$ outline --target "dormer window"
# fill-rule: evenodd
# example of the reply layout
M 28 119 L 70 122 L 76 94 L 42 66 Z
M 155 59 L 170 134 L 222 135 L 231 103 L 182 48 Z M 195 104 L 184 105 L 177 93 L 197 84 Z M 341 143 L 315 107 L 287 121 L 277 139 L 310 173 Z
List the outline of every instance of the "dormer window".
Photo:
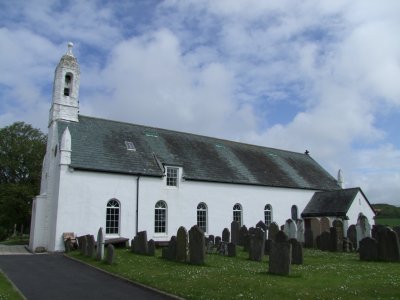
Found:
M 125 143 L 127 150 L 132 151 L 136 151 L 136 149 L 133 143 L 129 141 L 125 141 Z
M 177 187 L 178 185 L 179 168 L 175 167 L 167 167 L 166 170 L 166 182 L 167 186 L 173 186 Z

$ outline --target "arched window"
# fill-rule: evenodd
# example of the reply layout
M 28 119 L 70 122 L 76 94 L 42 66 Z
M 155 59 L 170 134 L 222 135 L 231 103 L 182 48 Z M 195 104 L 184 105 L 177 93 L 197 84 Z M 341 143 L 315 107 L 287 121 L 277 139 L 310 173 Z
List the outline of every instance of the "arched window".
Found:
M 298 219 L 298 209 L 296 205 L 293 205 L 291 208 L 291 218 L 293 221 L 297 221 Z
M 202 229 L 205 234 L 207 231 L 207 205 L 204 203 L 199 203 L 197 207 L 197 226 Z
M 119 234 L 120 214 L 120 204 L 117 199 L 112 199 L 107 203 L 106 216 L 106 234 Z
M 237 221 L 238 222 L 240 227 L 242 226 L 242 208 L 240 204 L 236 203 L 233 208 L 233 221 Z
M 264 217 L 265 225 L 268 227 L 272 222 L 272 206 L 268 204 L 266 206 L 265 204 L 264 211 Z
M 166 233 L 167 212 L 167 204 L 163 201 L 158 201 L 155 205 L 155 215 L 154 232 L 157 233 Z

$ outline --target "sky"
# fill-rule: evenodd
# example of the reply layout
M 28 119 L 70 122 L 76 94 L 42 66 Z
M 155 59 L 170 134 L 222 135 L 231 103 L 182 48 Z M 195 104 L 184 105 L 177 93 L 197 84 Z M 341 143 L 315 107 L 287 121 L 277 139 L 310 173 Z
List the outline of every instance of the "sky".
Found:
M 361 187 L 371 203 L 388 203 L 400 206 L 400 42 L 400 1 L 339 0 L 325 1 L 213 0 L 159 1 L 153 0 L 121 1 L 104 1 L 0 0 L 0 128 L 18 121 L 29 123 L 46 133 L 55 68 L 71 40 L 74 44 L 73 53 L 77 57 L 81 71 L 80 94 L 80 114 L 187 132 L 298 152 L 309 151 L 311 156 L 334 177 L 342 169 L 346 187 Z

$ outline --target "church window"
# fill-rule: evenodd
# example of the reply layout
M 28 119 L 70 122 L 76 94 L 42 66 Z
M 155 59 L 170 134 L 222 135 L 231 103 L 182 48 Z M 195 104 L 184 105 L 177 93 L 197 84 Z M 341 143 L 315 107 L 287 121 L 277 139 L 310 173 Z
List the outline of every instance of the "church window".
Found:
M 175 186 L 175 188 L 178 184 L 178 178 L 179 170 L 178 168 L 168 167 L 167 168 L 167 175 L 166 182 L 167 186 Z
M 199 203 L 197 207 L 197 226 L 201 229 L 206 233 L 207 231 L 207 205 L 204 203 Z
M 291 218 L 293 221 L 297 221 L 298 219 L 298 209 L 296 205 L 293 205 L 291 209 Z
M 272 206 L 270 204 L 266 204 L 268 205 L 265 205 L 264 212 L 264 217 L 265 225 L 268 226 L 272 223 Z
M 106 234 L 119 234 L 120 213 L 120 204 L 117 199 L 112 199 L 107 203 L 106 220 Z
M 237 221 L 238 222 L 240 227 L 242 226 L 242 209 L 241 205 L 237 203 L 237 204 L 234 205 L 233 210 L 233 221 Z
M 166 233 L 167 212 L 167 206 L 165 202 L 163 201 L 158 201 L 155 206 L 155 223 L 154 232 L 157 233 Z
M 127 148 L 127 150 L 134 151 L 136 151 L 136 149 L 133 143 L 129 141 L 125 141 L 125 144 Z

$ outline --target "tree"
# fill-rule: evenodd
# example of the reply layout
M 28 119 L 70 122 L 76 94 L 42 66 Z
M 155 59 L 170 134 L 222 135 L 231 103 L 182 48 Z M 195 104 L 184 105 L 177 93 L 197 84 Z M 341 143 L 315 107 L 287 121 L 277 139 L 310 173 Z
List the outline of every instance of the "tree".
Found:
M 42 163 L 45 152 L 46 144 L 46 136 L 39 130 L 34 128 L 30 125 L 22 122 L 17 122 L 9 126 L 0 129 L 0 227 L 11 233 L 14 224 L 24 225 L 24 228 L 28 228 L 30 224 L 30 219 L 32 199 L 39 193 Z

